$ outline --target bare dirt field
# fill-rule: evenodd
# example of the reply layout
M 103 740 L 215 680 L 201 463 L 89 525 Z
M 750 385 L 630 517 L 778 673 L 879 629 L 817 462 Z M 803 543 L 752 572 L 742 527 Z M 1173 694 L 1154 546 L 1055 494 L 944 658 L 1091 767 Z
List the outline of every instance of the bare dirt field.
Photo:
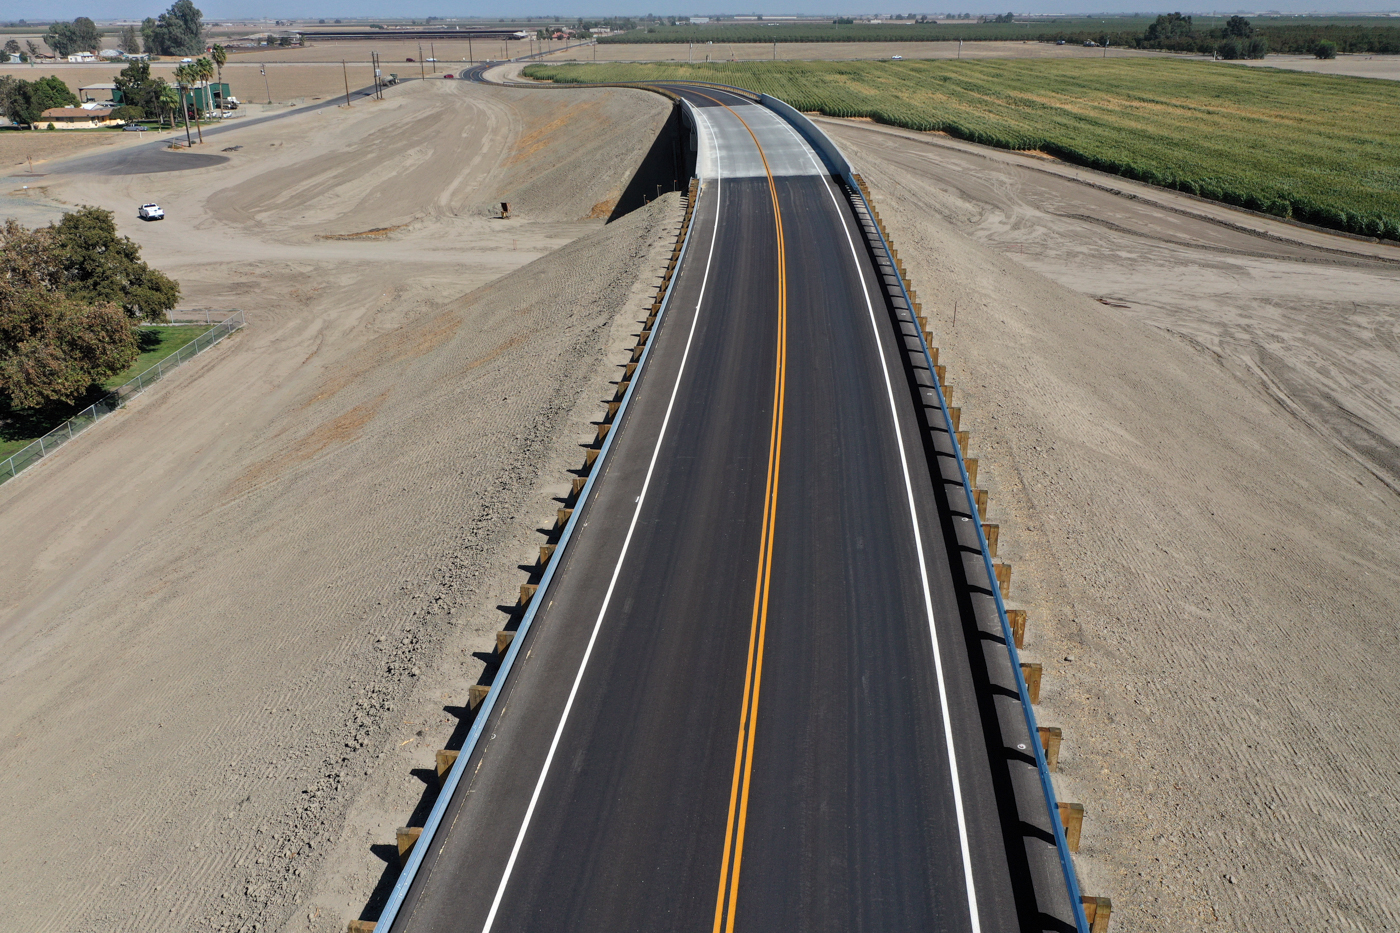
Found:
M 386 67 L 397 64 L 405 64 L 410 57 L 418 61 L 431 57 L 438 58 L 440 74 L 442 64 L 465 62 L 471 57 L 476 63 L 491 59 L 499 61 L 527 54 L 533 49 L 529 42 L 493 40 L 426 41 L 421 44 L 416 40 L 377 40 L 309 41 L 305 47 L 277 48 L 229 49 L 230 61 L 260 61 L 290 63 L 313 62 L 369 61 L 371 52 L 377 52 Z M 418 75 L 418 66 L 414 64 L 414 75 Z M 432 74 L 430 62 L 426 73 Z M 555 42 L 555 48 L 564 44 Z M 534 50 L 541 50 L 537 43 Z
M 34 131 L 13 129 L 0 132 L 0 173 L 11 174 L 28 173 L 31 165 L 39 166 L 51 159 L 62 159 L 90 149 L 116 145 L 128 145 L 142 142 L 135 133 L 124 134 L 119 132 L 95 131 L 67 131 L 61 132 Z
M 223 70 L 223 80 L 229 84 L 231 94 L 246 106 L 238 116 L 248 113 L 247 105 L 252 105 L 251 112 L 255 115 L 261 112 L 258 106 L 270 100 L 281 104 L 344 97 L 347 79 L 352 92 L 373 84 L 373 70 L 367 60 L 348 63 L 344 70 L 338 57 L 334 62 L 266 63 L 264 77 L 262 64 L 256 61 L 231 61 Z M 75 91 L 86 85 L 112 82 L 122 69 L 120 64 L 102 63 L 77 65 L 0 65 L 0 75 L 10 74 L 28 81 L 55 74 Z M 151 64 L 152 75 L 173 82 L 173 70 L 179 64 L 170 60 Z M 405 77 L 418 77 L 418 66 L 414 65 L 411 74 L 405 66 L 385 61 L 383 72 L 399 72 Z M 79 131 L 54 131 L 70 135 L 89 135 Z M 439 69 L 438 77 L 447 71 Z
M 1061 799 L 1084 802 L 1087 815 L 1078 866 L 1087 893 L 1110 895 L 1118 931 L 1347 929 L 1378 932 L 1400 927 L 1400 806 L 1393 792 L 1400 769 L 1400 741 L 1389 726 L 1400 691 L 1393 673 L 1400 658 L 1400 336 L 1400 249 L 1319 234 L 1025 155 L 988 150 L 936 136 L 823 119 L 867 180 L 935 327 L 1001 535 L 1000 552 L 1013 565 L 1012 602 L 1030 610 L 1026 656 L 1045 665 L 1040 721 L 1066 730 L 1058 783 Z
M 681 211 L 673 194 L 606 226 L 589 215 L 618 195 L 670 111 L 662 99 L 628 90 L 552 95 L 431 81 L 393 91 L 384 103 L 296 116 L 216 137 L 204 148 L 230 161 L 193 170 L 111 176 L 50 173 L 44 180 L 49 208 L 89 202 L 111 208 L 153 264 L 181 280 L 185 307 L 246 308 L 250 326 L 0 490 L 0 532 L 7 570 L 0 578 L 0 878 L 0 909 L 15 928 L 48 932 L 137 929 L 339 931 L 362 910 L 385 871 L 385 851 L 423 793 L 422 773 L 452 731 L 466 695 L 516 589 L 574 467 L 666 258 Z M 141 226 L 133 207 L 149 197 L 165 205 L 167 221 Z M 496 201 L 512 200 L 517 219 L 492 219 Z
M 1288 55 L 1271 55 L 1262 60 L 1239 62 L 1239 64 L 1255 67 L 1269 67 L 1323 74 L 1362 77 L 1387 80 L 1400 80 L 1400 56 L 1390 55 L 1342 55 L 1330 60 L 1320 60 L 1312 56 Z

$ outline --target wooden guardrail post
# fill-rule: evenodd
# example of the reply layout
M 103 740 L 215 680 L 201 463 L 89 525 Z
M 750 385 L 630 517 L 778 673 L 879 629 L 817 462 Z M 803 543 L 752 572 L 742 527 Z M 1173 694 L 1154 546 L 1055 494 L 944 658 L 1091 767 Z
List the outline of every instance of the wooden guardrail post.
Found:
M 435 765 L 439 784 L 446 779 L 448 773 L 455 763 L 459 755 L 459 750 L 440 749 L 436 753 Z
M 982 526 L 984 537 L 987 543 L 988 556 L 994 558 L 997 556 L 998 541 L 999 535 L 999 525 L 995 523 L 988 523 L 984 522 Z M 976 460 L 964 461 L 975 466 Z M 972 470 L 968 470 L 971 479 Z
M 1039 737 L 1044 751 L 1048 769 L 1052 771 L 1057 771 L 1058 758 L 1062 741 L 1062 730 L 1058 727 L 1048 727 L 1038 726 Z
M 396 832 L 397 845 L 400 861 L 405 862 L 422 833 L 422 827 L 399 827 Z
M 1042 675 L 1042 665 L 1037 662 L 1024 662 L 1020 665 L 1022 674 L 1027 686 L 1027 693 L 1032 704 L 1038 704 Z
M 1084 808 L 1082 804 L 1074 803 L 1059 802 L 1058 807 L 1061 820 L 1064 827 L 1067 845 L 1071 852 L 1077 853 L 1079 851 L 1081 834 L 1084 815 Z
M 1090 926 L 1090 933 L 1107 933 L 1112 906 L 1109 897 L 1082 896 L 1081 900 Z
M 1026 620 L 1026 609 L 1007 609 L 1007 614 L 1016 647 L 1020 649 L 1024 647 Z
M 1012 567 L 1009 563 L 1002 562 L 994 564 L 994 566 L 997 582 L 1001 591 L 1003 599 L 1009 598 L 1009 593 Z M 979 504 L 979 512 L 982 508 Z
M 468 705 L 470 709 L 476 709 L 484 700 L 489 693 L 491 689 L 489 685 L 479 685 L 471 685 L 468 690 Z

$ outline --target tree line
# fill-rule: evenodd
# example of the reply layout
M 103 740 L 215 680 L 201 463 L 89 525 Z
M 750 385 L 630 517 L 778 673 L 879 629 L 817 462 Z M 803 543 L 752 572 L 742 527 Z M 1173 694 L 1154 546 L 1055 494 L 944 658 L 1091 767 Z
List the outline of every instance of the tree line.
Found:
M 1338 52 L 1356 54 L 1400 54 L 1400 27 L 1327 24 L 1255 24 L 1240 16 L 1233 16 L 1222 25 L 1202 27 L 1191 16 L 1177 12 L 1158 16 L 1143 33 L 1116 31 L 1060 31 L 1036 36 L 1043 41 L 1065 41 L 1077 43 L 1088 40 L 1121 48 L 1136 48 L 1213 55 L 1228 59 L 1263 58 L 1267 53 L 1313 55 L 1319 58 L 1333 58 Z
M 38 123 L 44 110 L 56 107 L 76 107 L 80 103 L 77 97 L 59 77 L 53 76 L 31 81 L 16 78 L 12 75 L 0 76 L 0 113 L 15 124 L 32 126 Z
M 132 364 L 138 355 L 137 324 L 165 322 L 180 296 L 178 283 L 141 261 L 139 245 L 117 233 L 113 212 L 86 205 L 45 228 L 27 230 L 11 218 L 0 229 L 0 394 L 11 408 L 32 408 L 51 402 L 71 402 Z
M 169 9 L 155 18 L 147 17 L 139 28 L 128 25 L 121 30 L 116 41 L 116 48 L 129 54 L 147 53 L 157 55 L 186 56 L 200 53 L 206 47 L 202 13 L 190 0 L 176 0 Z M 104 35 L 89 17 L 79 17 L 70 22 L 52 22 L 43 36 L 44 43 L 59 57 L 86 51 L 95 52 L 100 50 Z M 21 54 L 17 42 L 14 49 L 5 48 L 15 54 Z M 38 52 L 31 42 L 30 58 Z
M 221 70 L 227 60 L 227 52 L 216 44 L 210 55 L 175 67 L 173 87 L 164 78 L 152 77 L 148 61 L 131 61 L 116 77 L 114 82 L 123 103 L 111 113 L 115 119 L 129 123 L 158 117 L 162 122 L 169 118 L 171 128 L 175 127 L 175 113 L 183 113 L 189 138 L 189 109 L 194 108 L 196 121 L 202 119 L 202 103 L 198 97 L 187 97 L 190 90 L 221 76 Z M 29 81 L 6 75 L 0 77 L 0 112 L 13 123 L 32 128 L 42 122 L 42 113 L 49 108 L 79 106 L 79 100 L 61 79 L 55 76 Z

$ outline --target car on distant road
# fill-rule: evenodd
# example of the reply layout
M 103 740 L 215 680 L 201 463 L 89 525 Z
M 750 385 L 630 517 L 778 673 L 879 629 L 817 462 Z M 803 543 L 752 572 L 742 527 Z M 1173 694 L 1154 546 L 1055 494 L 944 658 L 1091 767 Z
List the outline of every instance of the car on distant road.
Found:
M 405 62 L 410 63 L 415 63 L 415 59 L 412 57 L 406 57 Z
M 891 58 L 896 61 L 901 61 L 905 58 L 901 55 L 893 55 Z
M 1055 44 L 1058 46 L 1062 46 L 1066 45 L 1066 40 L 1062 39 L 1058 39 Z
M 148 221 L 155 220 L 162 220 L 164 217 L 163 209 L 158 205 L 153 203 L 149 203 L 141 206 L 138 210 L 138 218 Z
M 127 124 L 123 127 L 123 131 L 134 132 L 142 132 L 147 131 L 147 127 L 143 125 L 132 123 L 134 124 Z
M 454 79 L 454 75 L 450 73 L 443 75 L 444 79 Z

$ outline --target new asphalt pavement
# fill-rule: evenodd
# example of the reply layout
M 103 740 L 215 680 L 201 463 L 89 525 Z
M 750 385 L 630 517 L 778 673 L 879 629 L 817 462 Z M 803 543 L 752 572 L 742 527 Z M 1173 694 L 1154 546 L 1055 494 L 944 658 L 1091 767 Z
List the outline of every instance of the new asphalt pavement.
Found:
M 966 620 L 957 597 L 921 429 L 878 278 L 843 195 L 809 146 L 773 112 L 718 90 L 676 88 L 696 105 L 702 181 L 689 246 L 647 362 L 573 537 L 495 706 L 391 929 L 395 931 L 529 931 L 539 933 L 645 931 L 994 931 L 1022 929 L 978 700 Z

